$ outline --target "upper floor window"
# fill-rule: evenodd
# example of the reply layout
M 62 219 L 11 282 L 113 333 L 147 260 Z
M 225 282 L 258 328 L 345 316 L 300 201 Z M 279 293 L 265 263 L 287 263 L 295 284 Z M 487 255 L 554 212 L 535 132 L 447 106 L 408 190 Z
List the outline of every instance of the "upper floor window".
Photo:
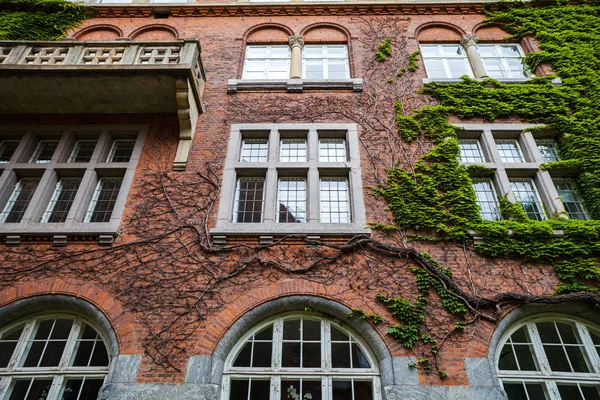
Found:
M 10 400 L 33 399 L 57 400 L 59 399 L 88 400 L 96 399 L 107 374 L 110 357 L 103 339 L 92 325 L 78 317 L 60 314 L 53 316 L 45 315 L 29 319 L 3 328 L 0 332 L 0 371 L 7 386 L 0 387 L 0 398 Z
M 379 391 L 374 389 L 379 385 L 379 374 L 373 358 L 358 338 L 330 320 L 311 315 L 292 315 L 276 318 L 253 329 L 235 346 L 226 362 L 224 374 L 223 398 L 233 400 L 243 399 L 264 400 L 274 399 L 331 400 L 380 400 Z
M 464 75 L 474 77 L 465 50 L 458 44 L 421 44 L 421 52 L 427 73 L 428 78 L 459 78 Z
M 479 207 L 482 219 L 494 221 L 502 219 L 501 218 L 499 207 L 496 194 L 491 179 L 473 179 L 473 186 L 476 196 L 476 200 Z
M 363 229 L 365 221 L 360 178 L 360 161 L 358 155 L 358 143 L 354 124 L 304 125 L 241 125 L 233 127 L 226 162 L 223 190 L 219 211 L 219 218 L 214 232 L 249 233 L 287 233 L 308 232 L 321 233 L 369 232 Z
M 303 72 L 302 77 L 308 79 L 346 79 L 350 78 L 350 74 L 348 58 L 348 51 L 346 45 L 305 45 L 303 48 L 302 60 L 303 66 L 302 65 Z
M 525 178 L 523 179 L 510 179 L 510 184 L 512 192 L 516 200 L 521 204 L 528 218 L 535 220 L 543 220 L 547 218 L 542 206 L 541 200 L 533 180 L 529 178 Z
M 461 139 L 458 141 L 460 150 L 460 156 L 461 162 L 466 163 L 482 163 L 485 161 L 480 147 L 478 139 Z
M 558 152 L 556 146 L 556 142 L 553 140 L 536 140 L 537 149 L 540 154 L 543 161 L 546 162 L 555 162 L 559 160 Z
M 581 199 L 575 190 L 574 185 L 572 180 L 566 179 L 555 178 L 554 181 L 556 189 L 565 208 L 570 218 L 575 219 L 586 220 L 590 219 Z
M 288 45 L 247 45 L 246 49 L 242 79 L 288 79 L 290 76 L 290 68 L 291 52 Z
M 503 340 L 496 358 L 498 373 L 509 400 L 526 399 L 570 400 L 575 399 L 587 400 L 600 398 L 600 386 L 598 382 L 600 378 L 600 335 L 597 330 L 577 320 L 550 318 L 539 318 L 522 323 L 512 328 Z
M 0 230 L 16 234 L 38 233 L 42 231 L 52 235 L 65 232 L 90 231 L 90 223 L 111 223 L 104 225 L 95 225 L 93 229 L 99 233 L 108 233 L 116 231 L 129 186 L 133 177 L 145 135 L 139 127 L 89 127 L 7 129 L 0 131 L 0 139 L 4 144 L 6 162 L 0 163 L 0 193 L 5 193 L 0 198 Z
M 523 54 L 523 50 L 519 44 L 483 44 L 479 43 L 477 47 L 480 56 L 484 64 L 487 73 L 490 78 L 527 78 L 531 75 L 525 71 L 525 67 L 522 62 Z
M 496 140 L 496 148 L 500 157 L 501 161 L 504 163 L 519 163 L 524 162 L 523 156 L 519 145 L 517 140 Z

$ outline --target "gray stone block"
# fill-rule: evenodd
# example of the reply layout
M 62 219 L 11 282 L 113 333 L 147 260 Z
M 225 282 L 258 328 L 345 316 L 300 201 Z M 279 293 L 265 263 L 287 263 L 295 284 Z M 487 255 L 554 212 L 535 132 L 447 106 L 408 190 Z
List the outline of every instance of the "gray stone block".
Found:
M 141 355 L 119 355 L 114 357 L 111 363 L 110 371 L 106 381 L 110 383 L 136 383 L 141 361 Z
M 212 368 L 212 362 L 213 356 L 203 355 L 201 356 L 193 356 L 189 358 L 188 357 L 185 380 L 185 383 L 210 383 L 211 374 Z
M 409 363 L 417 361 L 409 357 L 393 357 L 392 362 L 393 366 L 394 378 L 394 385 L 419 385 L 419 380 L 417 368 L 410 368 Z
M 490 362 L 487 358 L 465 358 L 465 366 L 470 386 L 479 387 L 493 387 L 498 385 L 498 382 L 492 369 Z
M 469 386 L 393 386 L 384 388 L 385 400 L 421 400 L 425 399 L 430 400 L 506 400 L 506 395 L 500 388 L 496 387 L 483 388 L 485 387 L 476 388 Z
M 204 384 L 109 384 L 104 386 L 101 390 L 98 398 L 101 400 L 217 400 L 220 388 L 216 385 Z

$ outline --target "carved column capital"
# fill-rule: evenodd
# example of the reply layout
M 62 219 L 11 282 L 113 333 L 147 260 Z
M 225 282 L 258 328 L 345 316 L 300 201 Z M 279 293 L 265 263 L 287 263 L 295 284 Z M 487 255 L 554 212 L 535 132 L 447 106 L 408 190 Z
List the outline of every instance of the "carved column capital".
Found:
M 292 49 L 295 47 L 303 48 L 304 46 L 304 37 L 302 36 L 290 36 L 289 39 L 289 45 Z
M 465 34 L 461 37 L 460 44 L 466 49 L 470 47 L 475 46 L 476 46 L 478 41 L 479 41 L 479 36 L 474 34 Z

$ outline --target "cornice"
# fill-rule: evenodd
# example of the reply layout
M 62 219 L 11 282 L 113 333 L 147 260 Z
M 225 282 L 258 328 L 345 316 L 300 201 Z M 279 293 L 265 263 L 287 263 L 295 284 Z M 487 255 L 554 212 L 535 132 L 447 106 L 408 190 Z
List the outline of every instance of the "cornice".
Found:
M 98 17 L 116 18 L 123 17 L 129 18 L 134 17 L 150 17 L 157 11 L 164 13 L 168 12 L 172 17 L 237 17 L 260 16 L 336 16 L 393 15 L 440 15 L 479 14 L 483 13 L 483 3 L 435 3 L 428 4 L 420 3 L 416 4 L 382 3 L 309 4 L 305 3 L 281 4 L 241 4 L 217 4 L 211 5 L 201 4 L 152 6 L 148 5 L 139 6 L 133 5 L 98 5 L 93 7 Z

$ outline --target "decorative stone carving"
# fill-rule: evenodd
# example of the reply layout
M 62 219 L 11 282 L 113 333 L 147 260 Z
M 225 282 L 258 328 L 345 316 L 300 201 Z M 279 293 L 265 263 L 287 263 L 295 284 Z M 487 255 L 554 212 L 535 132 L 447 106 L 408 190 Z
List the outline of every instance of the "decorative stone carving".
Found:
M 290 77 L 293 79 L 300 79 L 302 75 L 302 49 L 304 46 L 304 36 L 291 36 L 289 39 L 289 45 L 291 48 L 291 66 Z
M 466 49 L 467 49 L 472 46 L 476 46 L 479 40 L 479 36 L 475 34 L 465 34 L 461 37 L 460 44 Z

